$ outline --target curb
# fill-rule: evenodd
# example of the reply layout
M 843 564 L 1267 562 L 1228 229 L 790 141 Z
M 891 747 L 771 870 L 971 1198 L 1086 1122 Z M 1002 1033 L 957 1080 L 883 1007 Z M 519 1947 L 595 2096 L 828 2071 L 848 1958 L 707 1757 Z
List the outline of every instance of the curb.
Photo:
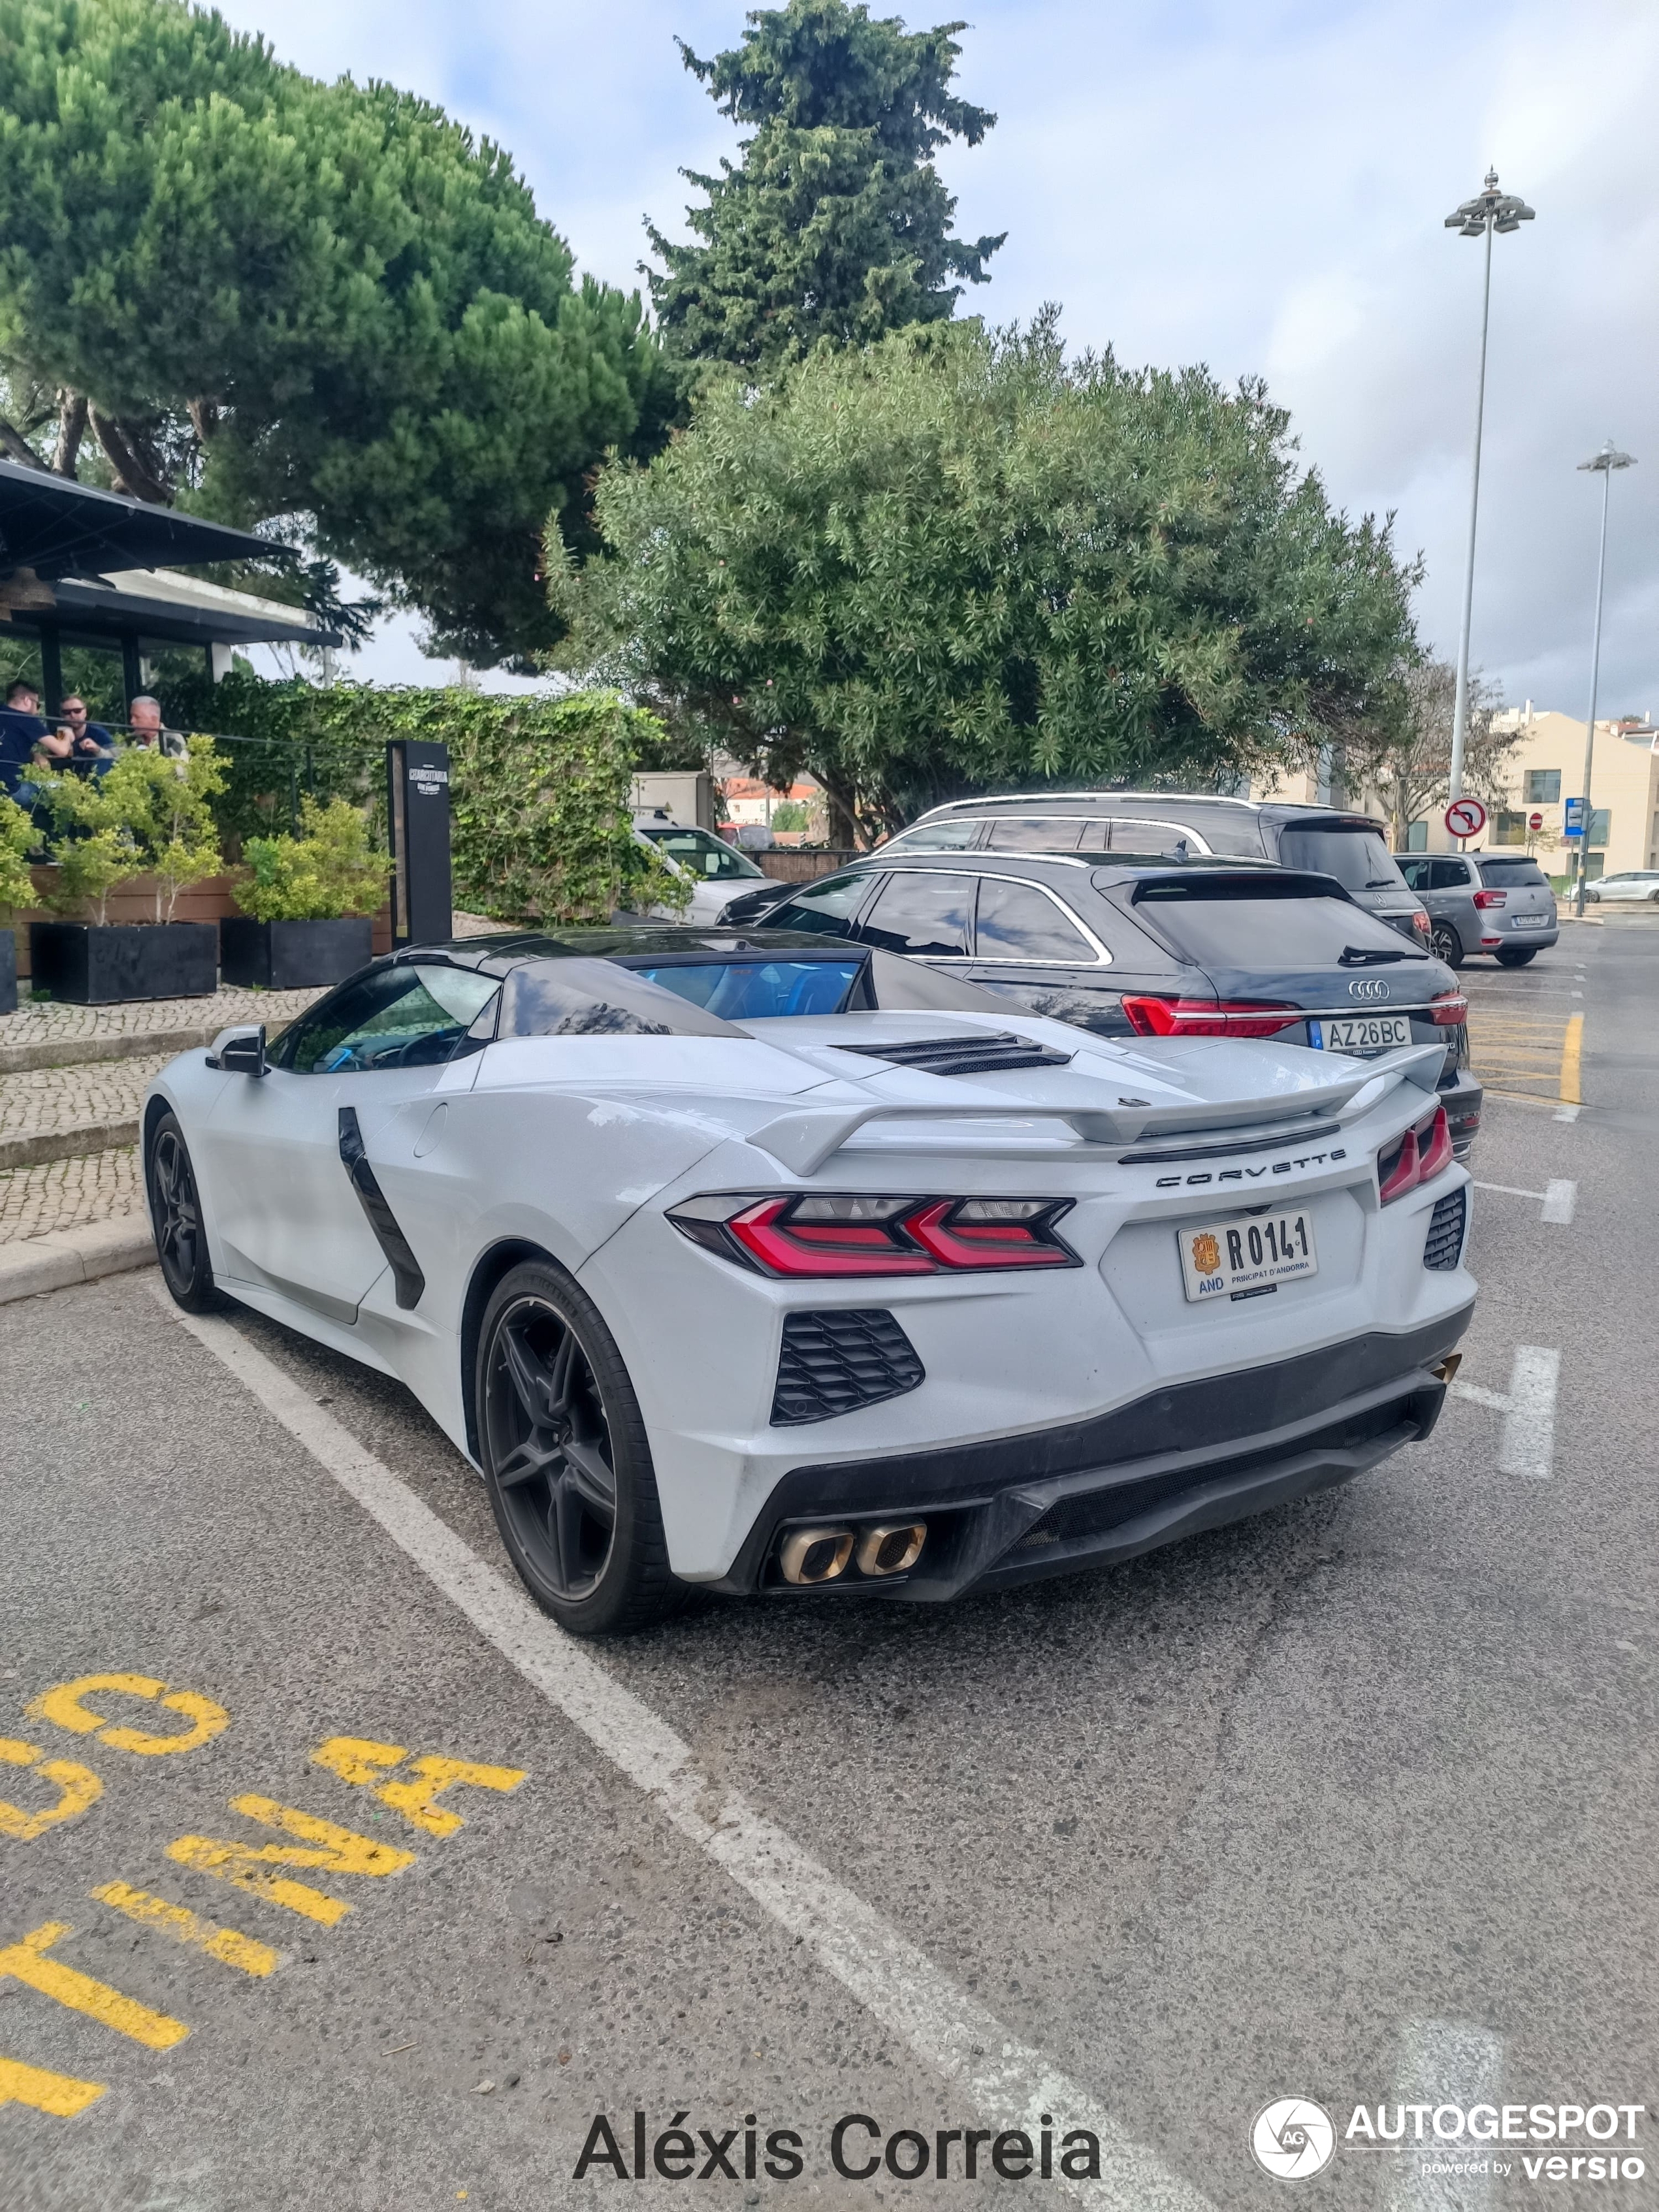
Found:
M 139 1212 L 0 1245 L 0 1304 L 44 1293 L 109 1274 L 154 1264 L 155 1254 L 148 1213 Z
M 105 1062 L 161 1054 L 172 1054 L 210 1044 L 224 1024 L 154 1031 L 64 1038 L 55 1042 L 0 1044 L 0 1075 Z
M 48 1163 L 60 1159 L 82 1158 L 106 1150 L 136 1146 L 140 1135 L 139 1118 L 135 1116 L 120 1120 L 79 1125 L 65 1129 L 0 1139 L 0 1172 Z

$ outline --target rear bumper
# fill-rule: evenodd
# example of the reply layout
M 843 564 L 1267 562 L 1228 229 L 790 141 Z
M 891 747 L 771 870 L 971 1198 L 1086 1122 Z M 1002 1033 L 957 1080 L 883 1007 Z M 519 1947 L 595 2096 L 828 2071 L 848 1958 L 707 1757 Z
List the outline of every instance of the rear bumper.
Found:
M 794 1468 L 776 1486 L 719 1589 L 794 1597 L 805 1594 L 782 1583 L 773 1565 L 782 1535 L 793 1528 L 881 1520 L 927 1522 L 929 1539 L 916 1568 L 906 1575 L 866 1581 L 852 1573 L 821 1592 L 938 1602 L 977 1587 L 998 1587 L 1108 1564 L 1350 1480 L 1434 1427 L 1445 1390 L 1431 1369 L 1463 1335 L 1473 1306 L 1468 1306 L 1406 1336 L 1372 1334 L 1286 1361 L 1170 1388 L 1094 1420 L 992 1441 L 872 1461 L 838 1462 Z
M 1479 1128 L 1484 1101 L 1484 1087 L 1467 1069 L 1455 1068 L 1442 1082 L 1436 1094 L 1446 1110 L 1451 1134 L 1455 1158 L 1461 1162 L 1467 1158 Z

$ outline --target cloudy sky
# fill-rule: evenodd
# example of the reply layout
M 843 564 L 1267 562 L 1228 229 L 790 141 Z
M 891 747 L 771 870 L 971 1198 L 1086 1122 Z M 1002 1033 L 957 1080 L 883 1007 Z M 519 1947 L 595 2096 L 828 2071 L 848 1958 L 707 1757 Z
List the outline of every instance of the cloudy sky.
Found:
M 1224 378 L 1259 372 L 1292 415 L 1304 457 L 1349 511 L 1395 511 L 1401 546 L 1427 557 L 1419 629 L 1448 657 L 1456 644 L 1468 507 L 1482 248 L 1441 226 L 1491 166 L 1537 210 L 1537 221 L 1494 244 L 1492 329 L 1473 653 L 1516 705 L 1528 698 L 1583 716 L 1586 706 L 1600 480 L 1575 471 L 1609 434 L 1642 465 L 1613 478 L 1601 713 L 1659 708 L 1659 7 L 1639 0 L 981 0 L 962 39 L 961 91 L 1000 117 L 983 146 L 944 157 L 963 234 L 1009 233 L 970 308 L 1006 322 L 1058 300 L 1072 344 L 1111 347 L 1127 363 L 1205 362 Z M 676 33 L 704 55 L 736 41 L 740 0 L 219 0 L 224 13 L 315 74 L 386 77 L 423 93 L 508 148 L 585 267 L 626 283 L 646 250 L 642 216 L 678 229 L 688 192 L 678 168 L 713 167 L 736 136 L 679 62 Z M 408 624 L 391 624 L 357 664 L 363 675 L 430 681 Z

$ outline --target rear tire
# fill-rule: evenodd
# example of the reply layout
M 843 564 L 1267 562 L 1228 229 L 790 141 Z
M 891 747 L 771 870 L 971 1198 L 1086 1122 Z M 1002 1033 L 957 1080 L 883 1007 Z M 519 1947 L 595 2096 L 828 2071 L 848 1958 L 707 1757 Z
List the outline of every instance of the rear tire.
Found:
M 498 1529 L 517 1571 L 538 1604 L 574 1635 L 622 1635 L 653 1625 L 679 1610 L 690 1593 L 670 1570 L 653 1462 L 637 1400 L 617 1346 L 593 1304 L 567 1273 L 550 1261 L 515 1267 L 498 1285 L 486 1309 L 480 1332 L 472 1389 L 480 1456 Z
M 1498 965 L 1506 968 L 1519 968 L 1526 965 L 1534 959 L 1539 948 L 1534 947 L 1522 950 L 1504 950 L 1498 951 L 1495 957 Z
M 1431 948 L 1434 955 L 1450 969 L 1457 969 L 1462 965 L 1465 956 L 1461 939 L 1455 930 L 1447 922 L 1440 921 L 1432 925 L 1431 934 Z
M 168 1292 L 180 1309 L 200 1314 L 222 1309 L 224 1301 L 216 1289 L 209 1260 L 199 1193 L 183 1133 L 176 1116 L 170 1110 L 159 1118 L 149 1135 L 145 1152 L 145 1187 L 158 1261 Z

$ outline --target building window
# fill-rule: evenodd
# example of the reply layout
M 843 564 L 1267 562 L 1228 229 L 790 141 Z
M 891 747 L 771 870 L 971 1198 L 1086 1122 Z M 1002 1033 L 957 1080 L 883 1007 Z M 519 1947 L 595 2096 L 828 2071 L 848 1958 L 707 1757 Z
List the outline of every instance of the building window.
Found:
M 1590 847 L 1605 848 L 1610 843 L 1611 828 L 1611 812 L 1609 809 L 1595 808 L 1591 810 L 1589 843 Z
M 1493 818 L 1492 844 L 1502 846 L 1524 846 L 1527 841 L 1528 829 L 1527 816 L 1523 811 L 1498 810 Z
M 1523 801 L 1528 805 L 1559 803 L 1561 794 L 1561 771 L 1530 769 L 1524 773 Z
M 1407 852 L 1420 852 L 1427 849 L 1428 826 L 1426 821 L 1416 821 L 1408 824 L 1406 848 Z

